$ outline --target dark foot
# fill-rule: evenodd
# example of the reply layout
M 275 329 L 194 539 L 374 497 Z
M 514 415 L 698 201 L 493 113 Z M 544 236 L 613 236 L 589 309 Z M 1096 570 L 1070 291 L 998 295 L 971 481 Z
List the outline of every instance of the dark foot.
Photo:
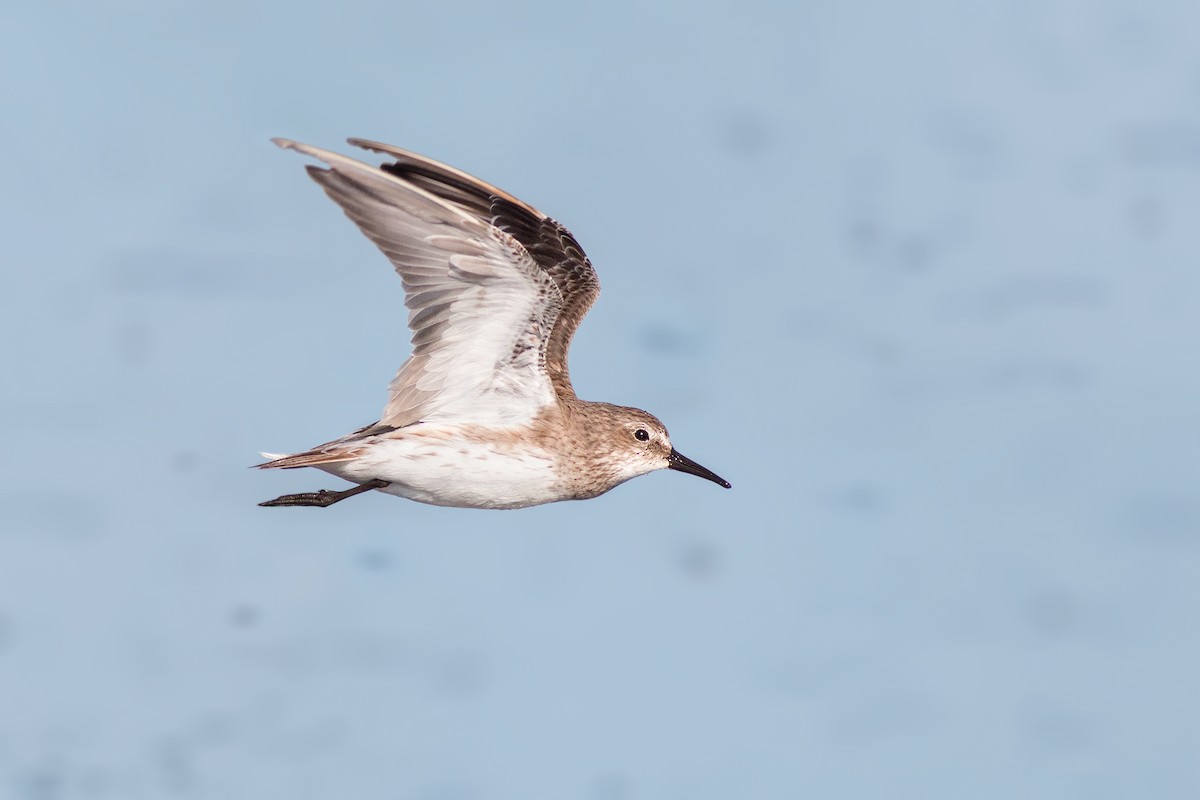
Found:
M 326 490 L 315 492 L 285 495 L 272 500 L 261 502 L 258 506 L 267 507 L 297 506 L 320 507 L 326 507 L 345 499 L 365 492 L 386 487 L 390 483 L 379 479 L 373 479 L 350 489 L 338 492 Z

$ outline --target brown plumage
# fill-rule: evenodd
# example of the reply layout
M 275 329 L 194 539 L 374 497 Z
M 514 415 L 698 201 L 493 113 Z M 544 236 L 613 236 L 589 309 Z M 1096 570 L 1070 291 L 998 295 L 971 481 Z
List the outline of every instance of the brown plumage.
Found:
M 413 351 L 390 385 L 390 398 L 379 421 L 347 436 L 294 455 L 272 457 L 261 468 L 316 467 L 360 484 L 357 489 L 286 496 L 264 505 L 327 505 L 371 488 L 429 503 L 472 507 L 513 508 L 558 500 L 594 497 L 635 476 L 666 467 L 691 473 L 729 487 L 726 481 L 674 451 L 663 423 L 642 410 L 578 400 L 571 383 L 566 359 L 576 328 L 599 294 L 597 275 L 579 243 L 563 225 L 508 193 L 452 167 L 383 143 L 351 138 L 351 144 L 386 155 L 391 160 L 377 167 L 325 150 L 285 140 L 275 143 L 322 160 L 328 167 L 308 166 L 308 173 L 392 262 L 405 288 Z

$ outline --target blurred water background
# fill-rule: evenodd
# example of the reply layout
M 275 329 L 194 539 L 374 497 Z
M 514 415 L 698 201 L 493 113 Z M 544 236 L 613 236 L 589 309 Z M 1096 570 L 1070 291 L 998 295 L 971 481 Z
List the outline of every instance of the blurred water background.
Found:
M 3 12 L 0 325 L 4 387 L 0 397 L 0 798 L 336 798 L 644 800 L 662 798 L 1194 798 L 1200 796 L 1200 493 L 1197 488 L 1200 315 L 1200 6 L 1182 2 L 502 4 L 127 2 L 14 4 Z M 511 512 L 456 511 L 368 495 L 326 510 L 257 509 L 255 502 L 287 492 L 338 487 L 320 472 L 251 472 L 258 450 L 296 451 L 376 419 L 388 379 L 408 351 L 399 283 L 385 261 L 269 138 L 278 134 L 341 150 L 351 134 L 397 143 L 471 171 L 548 211 L 572 229 L 597 265 L 605 291 L 576 340 L 571 369 L 581 396 L 646 407 L 665 420 L 679 449 L 733 481 L 732 492 L 671 472 L 638 479 L 597 500 Z

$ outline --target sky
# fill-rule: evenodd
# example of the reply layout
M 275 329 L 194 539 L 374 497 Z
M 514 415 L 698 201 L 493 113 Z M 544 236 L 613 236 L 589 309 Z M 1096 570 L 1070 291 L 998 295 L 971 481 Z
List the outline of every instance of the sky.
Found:
M 273 798 L 607 800 L 754 798 L 1193 798 L 1199 794 L 1200 502 L 1195 458 L 1200 444 L 1200 226 L 1200 11 L 1187 2 L 597 4 L 125 2 L 29 4 L 4 10 L 0 71 L 6 176 L 0 187 L 0 363 L 7 378 L 0 396 L 0 799 Z M 302 160 L 270 145 L 274 135 L 348 152 L 348 135 L 387 141 L 465 169 L 543 209 L 570 228 L 596 265 L 604 291 L 575 338 L 570 369 L 580 397 L 644 407 L 666 422 L 677 448 L 732 482 L 732 491 L 679 473 L 655 472 L 590 501 L 503 512 L 437 508 L 372 493 L 323 510 L 257 508 L 279 494 L 345 486 L 319 471 L 254 472 L 258 451 L 296 452 L 376 420 L 408 346 L 401 288 L 387 262 L 303 174 Z

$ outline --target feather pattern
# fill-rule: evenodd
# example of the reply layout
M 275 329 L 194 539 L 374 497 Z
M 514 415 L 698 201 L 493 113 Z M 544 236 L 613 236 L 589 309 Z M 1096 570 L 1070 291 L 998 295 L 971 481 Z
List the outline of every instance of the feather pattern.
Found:
M 507 192 L 455 168 L 398 147 L 364 139 L 350 138 L 349 144 L 390 156 L 396 160 L 383 165 L 381 169 L 429 192 L 489 225 L 496 227 L 513 237 L 553 281 L 562 303 L 551 329 L 541 344 L 544 351 L 544 367 L 559 397 L 575 397 L 567 366 L 567 355 L 574 333 L 599 294 L 600 288 L 596 273 L 580 244 L 565 227 L 537 209 Z
M 413 352 L 390 384 L 389 400 L 378 425 L 397 429 L 421 421 L 520 425 L 562 397 L 575 398 L 567 373 L 566 352 L 575 329 L 600 290 L 595 273 L 579 245 L 564 227 L 511 195 L 455 169 L 390 146 L 354 139 L 351 143 L 388 154 L 397 160 L 378 167 L 326 150 L 286 140 L 274 140 L 279 145 L 319 159 L 328 167 L 309 166 L 308 173 L 392 262 L 404 285 Z

